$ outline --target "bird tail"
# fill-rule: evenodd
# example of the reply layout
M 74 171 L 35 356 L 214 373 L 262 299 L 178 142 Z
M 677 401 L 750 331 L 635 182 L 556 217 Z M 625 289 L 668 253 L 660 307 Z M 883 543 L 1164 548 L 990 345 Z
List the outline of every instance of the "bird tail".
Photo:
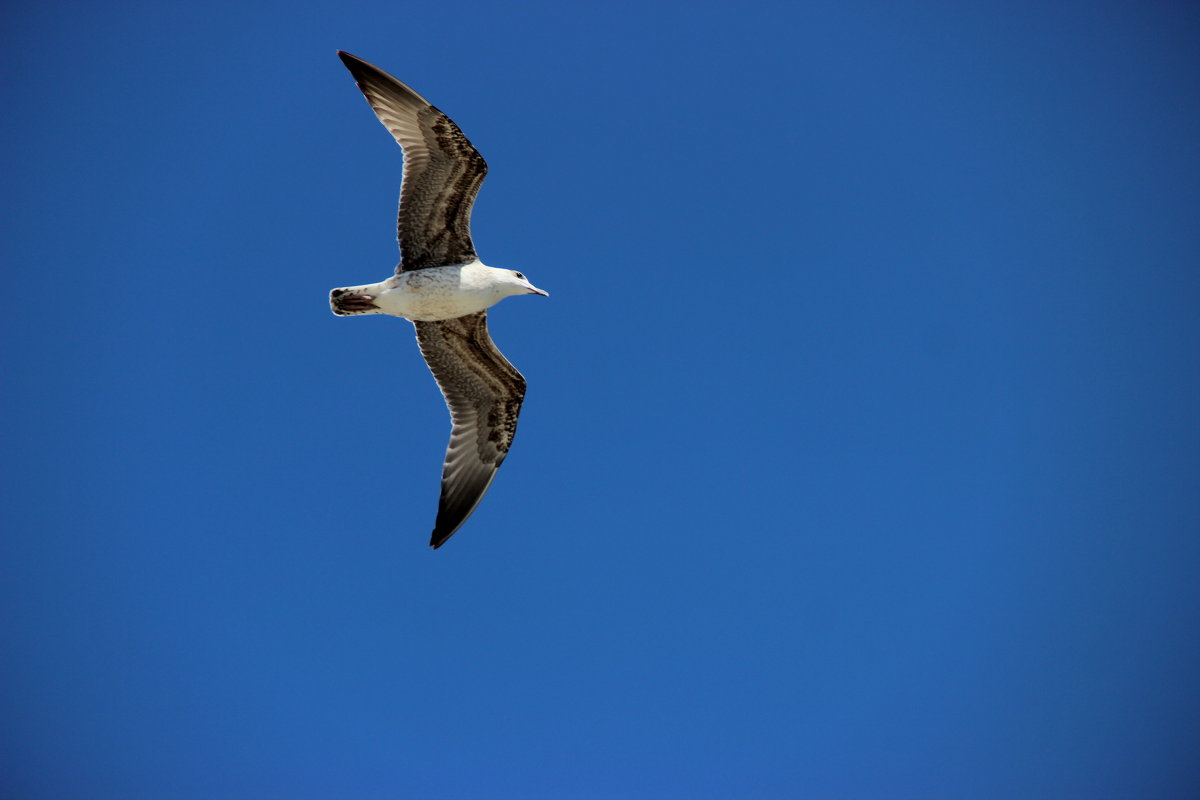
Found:
M 370 286 L 334 288 L 330 293 L 330 306 L 334 314 L 341 316 L 381 313 L 380 309 L 375 303 L 376 295 L 365 292 Z

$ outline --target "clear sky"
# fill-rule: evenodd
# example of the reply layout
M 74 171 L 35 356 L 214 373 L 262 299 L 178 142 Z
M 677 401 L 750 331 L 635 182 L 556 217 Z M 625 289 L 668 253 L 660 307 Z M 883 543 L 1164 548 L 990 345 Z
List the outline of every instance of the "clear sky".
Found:
M 2 21 L 3 446 L 0 578 L 0 796 L 15 798 L 767 799 L 1184 798 L 1200 784 L 1200 15 L 1196 3 L 522 3 L 9 3 Z M 443 549 L 428 549 L 449 418 L 405 320 L 331 316 L 327 290 L 390 275 L 401 156 L 334 54 L 340 47 L 390 70 L 453 117 L 491 164 L 473 224 L 484 261 L 521 270 L 552 296 L 509 298 L 491 312 L 492 336 L 530 383 L 516 444 L 483 505 Z

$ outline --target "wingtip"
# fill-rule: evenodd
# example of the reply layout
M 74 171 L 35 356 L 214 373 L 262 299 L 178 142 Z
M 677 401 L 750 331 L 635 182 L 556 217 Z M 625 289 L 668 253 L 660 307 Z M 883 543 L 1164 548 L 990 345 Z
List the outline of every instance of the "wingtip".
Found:
M 340 49 L 337 52 L 339 58 L 347 68 L 353 71 L 358 70 L 369 69 L 381 72 L 383 71 L 363 59 L 348 52 Z

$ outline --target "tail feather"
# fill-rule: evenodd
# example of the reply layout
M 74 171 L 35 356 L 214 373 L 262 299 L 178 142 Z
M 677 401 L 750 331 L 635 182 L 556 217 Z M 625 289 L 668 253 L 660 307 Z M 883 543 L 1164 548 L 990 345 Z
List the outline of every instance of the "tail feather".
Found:
M 340 316 L 379 313 L 379 307 L 374 303 L 375 295 L 364 293 L 360 291 L 363 287 L 334 288 L 330 293 L 330 305 L 333 313 Z

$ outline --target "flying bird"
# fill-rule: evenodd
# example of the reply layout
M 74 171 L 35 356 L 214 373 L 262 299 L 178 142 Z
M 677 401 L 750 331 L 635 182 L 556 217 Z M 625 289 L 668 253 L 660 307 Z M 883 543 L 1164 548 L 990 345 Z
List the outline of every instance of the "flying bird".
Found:
M 347 52 L 338 52 L 372 109 L 403 150 L 403 168 L 398 217 L 398 236 L 401 258 L 394 275 L 378 283 L 332 289 L 330 296 L 331 311 L 339 316 L 385 314 L 412 320 L 420 349 L 443 395 L 451 416 L 452 430 L 443 468 L 439 505 L 430 545 L 436 549 L 454 534 L 473 512 L 491 484 L 512 443 L 526 387 L 524 376 L 497 350 L 487 331 L 487 309 L 506 297 L 525 294 L 549 295 L 529 282 L 520 271 L 485 266 L 476 255 L 470 231 L 471 208 L 488 168 L 483 158 L 451 119 L 393 76 Z

